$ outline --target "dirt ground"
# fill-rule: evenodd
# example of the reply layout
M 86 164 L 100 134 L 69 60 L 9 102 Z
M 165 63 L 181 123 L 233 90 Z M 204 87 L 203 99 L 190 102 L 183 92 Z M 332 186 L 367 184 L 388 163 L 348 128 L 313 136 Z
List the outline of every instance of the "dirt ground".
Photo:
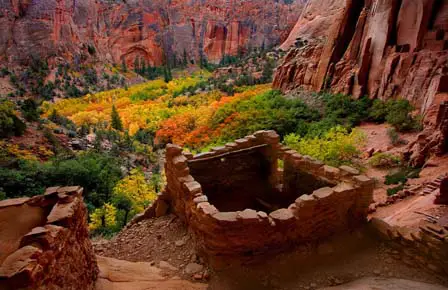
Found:
M 354 281 L 361 278 L 374 277 L 387 279 L 394 278 L 448 286 L 448 277 L 440 277 L 429 274 L 414 266 L 412 262 L 403 259 L 398 252 L 388 248 L 374 237 L 368 228 L 339 237 L 316 246 L 305 246 L 279 254 L 244 258 L 222 258 L 210 260 L 206 263 L 195 254 L 195 241 L 178 218 L 171 215 L 156 219 L 146 220 L 123 231 L 110 242 L 95 241 L 95 250 L 98 255 L 134 262 L 146 262 L 149 266 L 159 268 L 164 277 L 208 283 L 208 289 L 226 290 L 253 289 L 261 290 L 266 289 L 277 289 L 281 290 L 298 289 L 316 289 L 338 285 Z M 196 273 L 187 272 L 187 267 L 192 263 L 199 265 L 210 264 L 210 268 L 205 267 Z M 197 275 L 201 275 L 203 279 L 198 279 Z
M 209 274 L 202 260 L 196 255 L 194 238 L 188 231 L 180 219 L 173 215 L 168 215 L 157 219 L 144 220 L 122 231 L 110 241 L 98 239 L 93 241 L 95 250 L 98 255 L 134 262 L 148 262 L 156 266 L 161 268 L 167 272 L 183 278 L 197 280 L 206 280 Z
M 273 254 L 254 257 L 238 258 L 223 257 L 203 260 L 195 253 L 196 241 L 180 220 L 172 215 L 143 221 L 125 229 L 110 241 L 95 240 L 95 249 L 98 255 L 135 262 L 145 262 L 160 269 L 162 274 L 174 278 L 179 277 L 186 280 L 208 283 L 208 289 L 224 290 L 255 289 L 259 290 L 270 289 L 282 290 L 297 289 L 309 290 L 335 286 L 329 289 L 377 289 L 435 289 L 448 289 L 448 277 L 443 277 L 425 272 L 415 266 L 413 262 L 401 256 L 399 252 L 389 248 L 372 233 L 368 225 L 363 229 L 333 239 L 314 246 L 307 245 L 278 254 Z M 372 216 L 380 217 L 401 226 L 417 226 L 426 217 L 416 212 L 424 212 L 442 219 L 446 216 L 448 221 L 448 208 L 443 206 L 434 206 L 435 193 L 427 195 L 417 195 L 406 198 L 392 205 L 379 208 Z M 404 149 L 404 145 L 397 147 L 391 146 L 385 125 L 365 124 L 360 127 L 367 135 L 367 147 L 399 155 Z M 448 156 L 432 159 L 422 171 L 419 178 L 409 182 L 412 185 L 430 182 L 442 172 L 448 172 Z M 386 188 L 383 183 L 388 171 L 369 168 L 364 173 L 376 179 L 378 187 L 375 191 L 375 203 L 387 199 Z M 400 137 L 408 141 L 415 137 L 415 134 L 405 134 Z

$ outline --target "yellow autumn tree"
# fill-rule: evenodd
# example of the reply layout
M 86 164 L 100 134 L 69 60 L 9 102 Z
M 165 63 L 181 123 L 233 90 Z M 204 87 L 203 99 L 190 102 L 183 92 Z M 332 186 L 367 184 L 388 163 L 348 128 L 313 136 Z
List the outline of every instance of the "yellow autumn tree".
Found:
M 113 193 L 114 197 L 123 196 L 130 200 L 131 204 L 131 211 L 136 214 L 142 211 L 157 198 L 157 194 L 153 188 L 145 179 L 144 173 L 141 169 L 137 168 L 132 170 L 129 175 L 117 183 L 117 184 L 114 188 Z
M 91 230 L 95 230 L 103 227 L 103 228 L 108 227 L 112 227 L 116 226 L 116 220 L 117 210 L 113 205 L 109 203 L 105 203 L 101 208 L 98 208 L 93 211 L 90 215 L 90 219 L 91 221 L 89 225 L 89 229 Z

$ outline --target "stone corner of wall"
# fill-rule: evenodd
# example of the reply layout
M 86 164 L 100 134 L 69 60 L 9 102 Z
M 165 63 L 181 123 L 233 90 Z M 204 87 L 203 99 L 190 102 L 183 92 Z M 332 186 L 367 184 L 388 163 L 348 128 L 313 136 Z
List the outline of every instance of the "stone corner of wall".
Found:
M 74 278 L 78 274 L 81 278 L 76 286 L 92 289 L 99 272 L 92 246 L 88 237 L 87 212 L 82 199 L 83 188 L 78 186 L 69 187 L 48 187 L 43 195 L 27 198 L 3 201 L 0 205 L 0 210 L 6 206 L 19 206 L 23 205 L 46 209 L 42 212 L 49 212 L 47 216 L 43 216 L 44 223 L 33 228 L 27 233 L 20 237 L 18 248 L 7 256 L 0 266 L 0 285 L 6 289 L 36 289 L 40 287 L 52 287 L 53 283 L 58 286 L 61 281 L 66 281 L 71 284 L 75 283 L 79 279 Z M 89 265 L 76 265 L 79 272 L 68 275 L 69 270 L 67 261 L 62 261 L 64 256 L 81 256 L 81 259 L 74 260 L 81 261 Z M 14 226 L 13 222 L 10 226 Z

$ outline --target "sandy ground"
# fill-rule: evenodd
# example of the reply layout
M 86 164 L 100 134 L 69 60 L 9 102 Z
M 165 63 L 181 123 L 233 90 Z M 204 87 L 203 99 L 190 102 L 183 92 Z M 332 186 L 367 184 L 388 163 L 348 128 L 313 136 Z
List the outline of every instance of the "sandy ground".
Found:
M 202 283 L 193 283 L 189 281 L 182 280 L 178 277 L 166 273 L 161 269 L 155 267 L 149 263 L 141 262 L 131 262 L 98 256 L 97 257 L 98 264 L 100 270 L 99 277 L 96 284 L 96 290 L 172 290 L 176 289 L 181 290 L 194 290 L 207 289 L 207 285 Z

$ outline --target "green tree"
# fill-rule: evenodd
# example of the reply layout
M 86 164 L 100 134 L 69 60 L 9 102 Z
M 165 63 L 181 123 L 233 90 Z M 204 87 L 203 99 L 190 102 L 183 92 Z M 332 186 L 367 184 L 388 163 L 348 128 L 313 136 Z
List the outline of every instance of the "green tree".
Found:
M 123 57 L 122 62 L 121 68 L 122 72 L 127 72 L 127 67 L 125 57 L 124 59 Z
M 23 122 L 16 116 L 15 105 L 11 102 L 7 100 L 0 100 L 0 138 L 7 137 L 14 135 L 19 136 L 23 134 L 26 128 L 26 124 Z
M 129 214 L 131 211 L 133 206 L 131 198 L 129 196 L 122 193 L 118 193 L 114 195 L 113 200 L 113 204 L 117 209 L 122 211 L 124 212 L 123 219 L 122 227 L 124 227 L 127 223 L 129 218 Z
M 187 54 L 186 49 L 184 49 L 183 54 L 183 64 L 184 68 L 186 68 L 188 64 Z
M 139 57 L 136 57 L 134 61 L 134 71 L 138 74 L 140 74 L 140 61 Z
M 111 124 L 112 128 L 116 130 L 121 131 L 123 130 L 123 125 L 120 117 L 116 109 L 115 105 L 112 106 L 111 119 Z
M 167 83 L 171 81 L 172 79 L 171 69 L 170 69 L 169 65 L 165 65 L 164 68 L 164 81 Z

